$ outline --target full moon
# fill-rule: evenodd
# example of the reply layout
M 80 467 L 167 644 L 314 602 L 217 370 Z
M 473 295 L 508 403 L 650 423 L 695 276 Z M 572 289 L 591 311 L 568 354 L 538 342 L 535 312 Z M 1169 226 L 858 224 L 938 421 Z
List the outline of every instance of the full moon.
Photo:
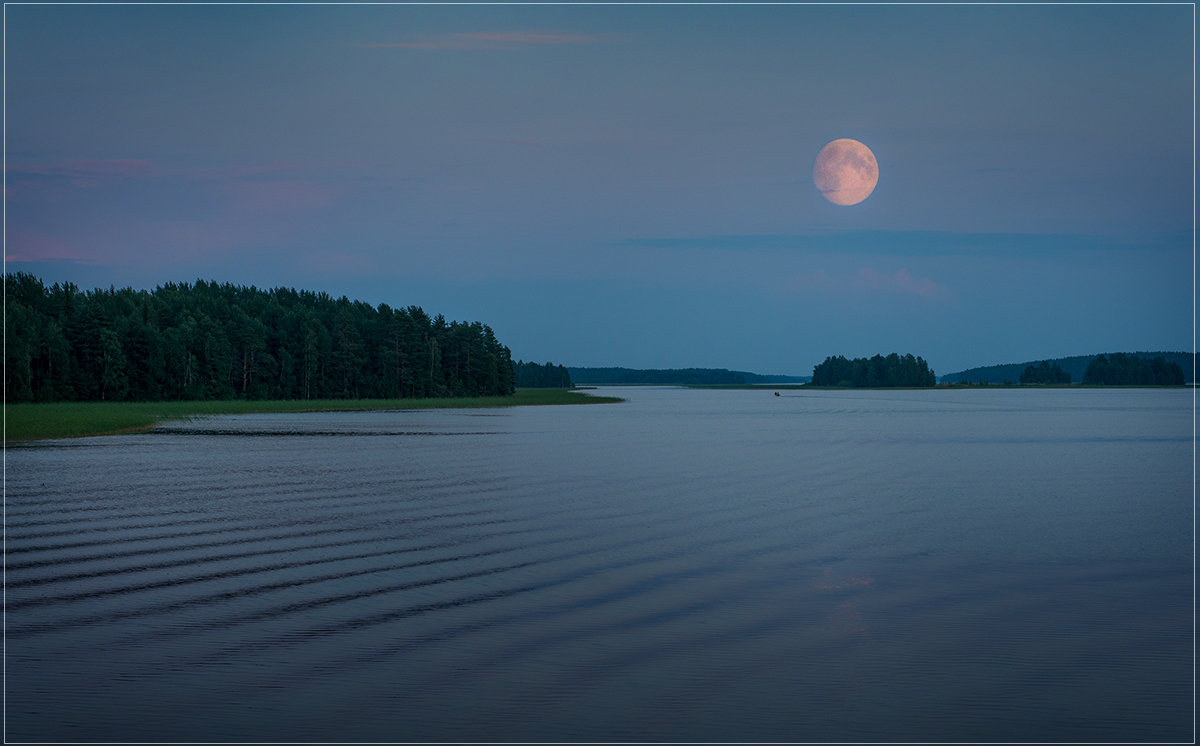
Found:
M 831 141 L 819 151 L 813 169 L 813 181 L 824 197 L 834 204 L 846 206 L 860 203 L 871 194 L 878 181 L 878 164 L 872 151 L 864 144 L 854 139 L 842 138 Z

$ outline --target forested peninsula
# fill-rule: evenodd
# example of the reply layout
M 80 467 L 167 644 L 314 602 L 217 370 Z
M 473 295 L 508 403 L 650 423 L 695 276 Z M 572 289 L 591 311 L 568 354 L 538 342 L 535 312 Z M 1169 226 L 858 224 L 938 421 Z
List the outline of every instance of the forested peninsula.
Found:
M 168 283 L 152 291 L 113 288 L 83 291 L 69 282 L 48 287 L 32 274 L 13 273 L 5 275 L 6 394 L 8 402 L 257 399 L 297 400 L 507 396 L 515 391 L 514 367 L 509 349 L 497 340 L 491 328 L 479 322 L 447 322 L 442 315 L 431 316 L 418 307 L 395 308 L 284 287 L 268 290 L 216 282 Z
M 1117 352 L 1056 358 L 1043 361 L 1032 361 L 979 367 L 943 375 L 939 378 L 942 383 L 984 384 L 1025 383 L 1081 383 L 1093 385 L 1176 385 L 1193 383 L 1193 373 L 1196 357 L 1194 352 L 1139 351 L 1130 353 Z M 1060 368 L 1070 380 L 1053 381 L 1032 379 L 1027 375 L 1029 366 L 1039 369 L 1044 365 Z M 1135 363 L 1131 358 L 1149 361 L 1150 368 L 1146 368 L 1144 363 Z M 1174 373 L 1176 366 L 1184 378 L 1180 382 Z M 1104 358 L 1105 362 L 1093 368 L 1098 358 Z M 1156 370 L 1153 361 L 1160 357 L 1161 361 Z M 1087 374 L 1092 367 L 1092 375 Z M 1169 367 L 1170 375 L 1165 373 Z

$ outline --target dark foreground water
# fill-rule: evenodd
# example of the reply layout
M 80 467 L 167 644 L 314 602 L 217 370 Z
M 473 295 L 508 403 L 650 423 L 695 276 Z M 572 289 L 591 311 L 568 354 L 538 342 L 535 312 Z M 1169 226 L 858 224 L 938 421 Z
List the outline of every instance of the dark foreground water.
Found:
M 1193 424 L 1191 391 L 1099 390 L 840 392 L 627 389 L 625 404 L 581 407 L 227 416 L 174 425 L 150 434 L 45 443 L 7 450 L 6 716 L 8 741 L 1015 741 L 1191 741 L 1193 737 Z

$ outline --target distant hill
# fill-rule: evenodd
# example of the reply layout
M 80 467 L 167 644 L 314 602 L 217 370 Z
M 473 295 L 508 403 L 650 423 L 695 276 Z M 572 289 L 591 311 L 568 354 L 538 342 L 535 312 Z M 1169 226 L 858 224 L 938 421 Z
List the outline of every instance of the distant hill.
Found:
M 939 377 L 939 381 L 945 383 L 1017 383 L 1026 367 L 1030 365 L 1038 365 L 1043 360 L 1033 360 L 1025 362 L 980 367 L 943 375 Z M 1136 352 L 1128 353 L 1138 357 L 1151 359 L 1161 357 L 1167 362 L 1174 362 L 1183 369 L 1186 383 L 1194 383 L 1193 369 L 1194 353 L 1186 352 Z M 1094 355 L 1077 356 L 1049 359 L 1050 363 L 1057 364 L 1070 375 L 1072 383 L 1081 383 L 1088 364 L 1099 354 L 1111 355 L 1115 353 L 1098 353 Z
M 633 369 L 617 367 L 568 367 L 571 380 L 578 385 L 586 384 L 607 385 L 623 384 L 662 385 L 732 385 L 786 383 L 804 383 L 810 380 L 810 376 L 763 375 L 748 372 L 723 369 L 695 368 L 683 369 Z

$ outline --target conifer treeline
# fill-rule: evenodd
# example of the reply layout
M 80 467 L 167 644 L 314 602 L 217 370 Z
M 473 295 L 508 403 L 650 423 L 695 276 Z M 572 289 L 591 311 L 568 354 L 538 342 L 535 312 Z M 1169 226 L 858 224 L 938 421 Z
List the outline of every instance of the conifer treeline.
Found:
M 1153 385 L 1182 386 L 1185 382 L 1183 370 L 1177 363 L 1167 361 L 1162 357 L 1148 359 L 1124 353 L 1115 353 L 1110 355 L 1099 355 L 1090 362 L 1083 377 L 1083 384 L 1102 385 Z
M 394 398 L 508 395 L 514 391 L 514 373 L 510 350 L 499 342 L 488 325 L 447 321 L 440 315 L 431 318 L 420 307 L 394 308 L 285 288 L 269 290 L 209 282 L 169 283 L 150 292 L 121 289 L 82 291 L 70 282 L 49 287 L 31 274 L 6 274 L 6 342 L 5 389 L 8 401 L 261 399 Z
M 1056 363 L 1047 360 L 1035 365 L 1031 364 L 1027 366 L 1020 376 L 1020 383 L 1025 385 L 1032 384 L 1071 384 L 1071 378 L 1069 373 Z
M 520 360 L 515 365 L 515 378 L 516 386 L 520 388 L 572 388 L 573 386 L 570 374 L 566 367 L 548 362 L 542 365 L 532 362 L 527 362 Z

